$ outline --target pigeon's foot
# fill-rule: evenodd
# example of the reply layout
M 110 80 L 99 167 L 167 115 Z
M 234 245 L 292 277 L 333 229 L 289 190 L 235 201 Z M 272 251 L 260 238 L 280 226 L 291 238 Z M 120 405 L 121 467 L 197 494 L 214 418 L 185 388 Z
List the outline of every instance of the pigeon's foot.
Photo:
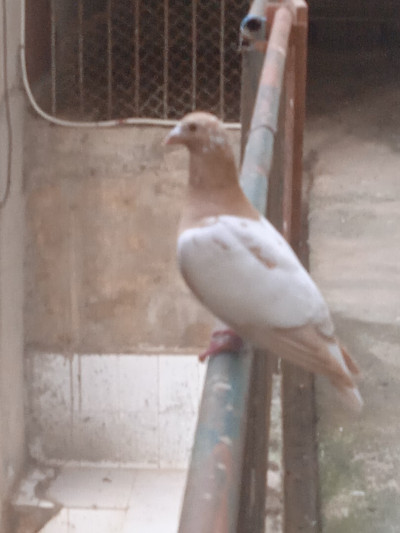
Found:
M 205 361 L 207 357 L 217 355 L 223 352 L 237 352 L 242 348 L 243 344 L 243 340 L 231 329 L 225 329 L 223 330 L 217 330 L 212 333 L 210 344 L 207 350 L 199 355 L 199 360 L 203 362 Z

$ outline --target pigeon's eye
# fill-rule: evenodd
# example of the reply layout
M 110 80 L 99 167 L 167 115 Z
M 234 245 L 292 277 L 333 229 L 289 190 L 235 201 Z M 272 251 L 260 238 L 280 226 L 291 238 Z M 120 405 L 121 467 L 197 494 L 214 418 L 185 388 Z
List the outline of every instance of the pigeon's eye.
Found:
M 190 132 L 195 132 L 197 129 L 197 125 L 193 123 L 189 123 L 188 128 Z

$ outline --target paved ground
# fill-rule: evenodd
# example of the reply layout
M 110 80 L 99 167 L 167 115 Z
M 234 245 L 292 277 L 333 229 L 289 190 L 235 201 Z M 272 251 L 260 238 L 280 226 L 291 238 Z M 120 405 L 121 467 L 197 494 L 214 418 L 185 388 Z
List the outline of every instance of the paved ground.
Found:
M 312 54 L 310 63 L 309 106 L 305 148 L 305 166 L 310 194 L 310 267 L 332 310 L 339 335 L 362 368 L 360 388 L 365 401 L 365 410 L 358 418 L 340 410 L 323 386 L 319 384 L 319 415 L 321 498 L 324 533 L 388 533 L 400 531 L 400 298 L 400 87 L 399 66 L 390 54 L 338 56 L 328 52 Z

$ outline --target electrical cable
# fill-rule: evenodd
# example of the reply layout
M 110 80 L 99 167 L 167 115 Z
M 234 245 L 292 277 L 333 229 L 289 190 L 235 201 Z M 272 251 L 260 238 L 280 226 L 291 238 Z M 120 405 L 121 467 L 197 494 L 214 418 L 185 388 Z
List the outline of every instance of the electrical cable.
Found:
M 130 118 L 109 120 L 97 121 L 71 121 L 58 118 L 45 112 L 37 103 L 30 87 L 27 72 L 25 45 L 25 0 L 21 0 L 21 20 L 20 57 L 23 85 L 29 101 L 32 106 L 39 116 L 52 123 L 61 126 L 83 128 L 112 127 L 126 125 L 151 126 L 156 126 L 169 127 L 174 126 L 179 122 L 176 120 L 156 119 L 146 118 Z M 241 128 L 240 123 L 225 123 L 226 129 L 232 129 L 236 130 Z
M 0 200 L 0 209 L 3 209 L 9 197 L 11 188 L 12 165 L 13 143 L 13 136 L 10 103 L 8 77 L 8 40 L 7 13 L 6 0 L 2 0 L 2 16 L 3 22 L 2 26 L 3 32 L 3 71 L 4 93 L 4 101 L 6 121 L 7 131 L 7 154 L 6 177 L 5 187 L 4 192 Z

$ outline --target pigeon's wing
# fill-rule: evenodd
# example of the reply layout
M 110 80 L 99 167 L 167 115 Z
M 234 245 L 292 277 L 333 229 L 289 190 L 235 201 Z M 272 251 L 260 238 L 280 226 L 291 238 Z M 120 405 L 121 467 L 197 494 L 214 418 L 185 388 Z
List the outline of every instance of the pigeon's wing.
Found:
M 291 248 L 279 233 L 265 219 L 255 220 L 226 215 L 203 220 L 203 225 L 183 231 L 178 240 L 178 257 L 181 271 L 188 285 L 201 302 L 223 321 L 239 330 L 245 323 L 265 327 L 288 328 L 301 326 L 310 322 L 319 324 L 325 334 L 333 334 L 333 328 L 326 305 L 316 286 L 298 260 Z
M 180 236 L 178 242 L 178 255 L 181 271 L 188 285 L 200 301 L 219 318 L 256 346 L 267 349 L 278 355 L 311 371 L 326 375 L 341 392 L 344 399 L 358 411 L 363 403 L 352 376 L 357 372 L 357 367 L 348 354 L 339 346 L 333 333 L 333 328 L 328 309 L 318 289 L 298 260 L 293 251 L 280 234 L 264 219 L 258 221 L 225 215 L 204 220 L 202 225 L 185 231 Z

